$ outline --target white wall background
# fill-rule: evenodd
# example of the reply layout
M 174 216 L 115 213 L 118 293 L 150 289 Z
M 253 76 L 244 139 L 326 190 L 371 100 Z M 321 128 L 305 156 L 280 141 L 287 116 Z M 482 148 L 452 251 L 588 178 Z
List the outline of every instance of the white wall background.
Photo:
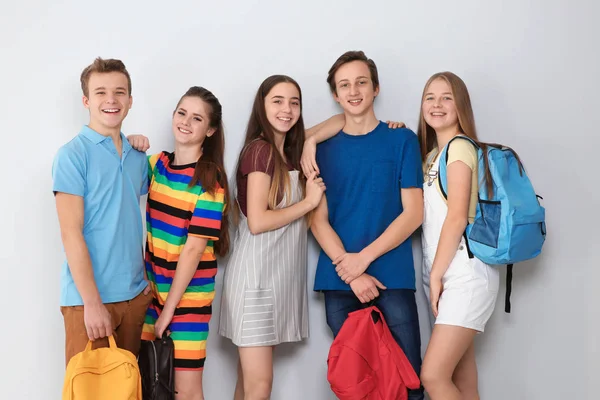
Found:
M 598 286 L 600 258 L 597 252 L 600 194 L 597 162 L 600 92 L 597 18 L 600 6 L 592 0 L 509 0 L 501 2 L 459 1 L 253 1 L 139 1 L 99 2 L 22 0 L 2 3 L 0 22 L 1 52 L 0 141 L 4 162 L 0 201 L 3 225 L 0 231 L 1 305 L 0 324 L 0 398 L 5 399 L 59 399 L 63 376 L 63 329 L 59 306 L 59 271 L 63 256 L 51 189 L 51 162 L 57 148 L 74 136 L 89 118 L 80 101 L 79 74 L 96 56 L 122 58 L 133 77 L 134 106 L 124 124 L 124 132 L 142 132 L 151 138 L 153 152 L 172 148 L 169 117 L 178 98 L 191 85 L 203 85 L 213 91 L 223 103 L 227 140 L 227 166 L 231 172 L 237 156 L 256 88 L 269 74 L 284 73 L 296 78 L 304 90 L 304 119 L 308 127 L 338 111 L 325 83 L 327 69 L 343 51 L 361 48 L 378 63 L 382 88 L 375 108 L 379 118 L 402 120 L 416 130 L 421 89 L 431 73 L 451 69 L 465 80 L 471 92 L 481 138 L 507 144 L 519 151 L 538 192 L 545 198 L 549 236 L 542 257 L 516 267 L 512 314 L 504 315 L 502 297 L 485 335 L 477 339 L 481 394 L 485 400 L 599 399 Z M 332 399 L 326 380 L 326 356 L 331 339 L 325 323 L 322 298 L 312 294 L 310 306 L 311 338 L 303 344 L 278 348 L 273 399 Z M 235 379 L 235 350 L 217 335 L 213 317 L 205 375 L 206 399 L 231 399 Z M 424 351 L 430 328 L 423 292 L 418 284 Z M 309 282 L 311 286 L 318 251 L 312 241 L 309 251 Z

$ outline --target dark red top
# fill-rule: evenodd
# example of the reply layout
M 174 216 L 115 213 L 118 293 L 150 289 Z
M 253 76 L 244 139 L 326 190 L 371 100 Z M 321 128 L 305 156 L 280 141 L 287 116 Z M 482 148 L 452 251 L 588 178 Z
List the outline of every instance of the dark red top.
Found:
M 264 172 L 272 178 L 274 173 L 274 162 L 271 158 L 271 146 L 265 140 L 259 139 L 249 144 L 241 160 L 239 169 L 236 176 L 237 192 L 237 200 L 243 214 L 247 217 L 247 193 L 248 175 L 252 172 Z M 278 203 L 283 199 L 283 190 L 278 197 Z M 288 171 L 294 169 L 288 162 Z

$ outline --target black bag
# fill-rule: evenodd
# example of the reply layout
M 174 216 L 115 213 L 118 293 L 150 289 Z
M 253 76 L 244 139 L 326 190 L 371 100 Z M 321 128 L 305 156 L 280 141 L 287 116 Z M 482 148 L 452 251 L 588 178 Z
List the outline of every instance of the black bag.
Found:
M 141 376 L 143 400 L 175 400 L 174 371 L 174 343 L 170 337 L 163 335 L 162 339 L 151 341 L 142 340 L 138 360 Z

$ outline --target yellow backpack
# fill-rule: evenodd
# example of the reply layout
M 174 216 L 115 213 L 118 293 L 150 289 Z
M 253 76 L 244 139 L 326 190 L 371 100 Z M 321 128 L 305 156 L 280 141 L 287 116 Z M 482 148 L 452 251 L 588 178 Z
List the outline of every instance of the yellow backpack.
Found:
M 140 373 L 136 358 L 131 352 L 118 348 L 112 335 L 108 339 L 110 347 L 92 350 L 92 342 L 89 341 L 84 351 L 77 354 L 69 361 L 67 368 L 64 382 L 62 400 L 142 400 L 142 390 Z

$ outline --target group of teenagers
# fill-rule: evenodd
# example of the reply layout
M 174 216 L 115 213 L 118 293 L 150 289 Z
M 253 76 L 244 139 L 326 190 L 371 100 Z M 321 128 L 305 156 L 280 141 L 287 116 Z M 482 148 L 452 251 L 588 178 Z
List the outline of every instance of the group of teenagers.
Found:
M 273 351 L 281 343 L 302 341 L 308 337 L 307 234 L 309 229 L 321 248 L 313 289 L 323 293 L 327 323 L 335 338 L 349 313 L 373 304 L 379 308 L 393 336 L 421 378 L 422 388 L 408 391 L 409 400 L 423 399 L 425 389 L 432 400 L 479 399 L 473 338 L 483 330 L 494 309 L 499 286 L 498 271 L 469 254 L 463 233 L 474 217 L 479 187 L 477 149 L 467 140 L 453 140 L 447 161 L 447 200 L 437 185 L 440 151 L 458 134 L 478 142 L 469 94 L 463 81 L 450 71 L 434 74 L 425 84 L 416 134 L 399 123 L 378 121 L 372 108 L 381 88 L 376 64 L 361 51 L 349 51 L 340 56 L 328 71 L 327 84 L 343 112 L 307 130 L 302 118 L 302 92 L 296 80 L 282 74 L 265 78 L 256 94 L 231 186 L 224 165 L 225 141 L 221 104 L 211 91 L 194 85 L 182 96 L 172 112 L 173 150 L 146 156 L 149 140 L 143 135 L 124 136 L 120 128 L 132 105 L 131 77 L 120 60 L 98 58 L 81 73 L 83 103 L 91 118 L 76 137 L 60 148 L 52 164 L 53 189 L 66 258 L 61 275 L 61 309 L 65 325 L 67 362 L 92 340 L 94 348 L 107 346 L 107 337 L 113 335 L 118 346 L 137 354 L 142 340 L 154 340 L 168 334 L 174 341 L 176 399 L 203 399 L 202 375 L 217 272 L 217 257 L 226 257 L 217 333 L 231 340 L 239 349 L 238 378 L 234 396 L 236 400 L 270 399 L 273 380 Z M 435 322 L 425 355 L 422 360 L 411 235 L 421 227 L 423 284 Z M 145 252 L 140 200 L 147 193 Z

